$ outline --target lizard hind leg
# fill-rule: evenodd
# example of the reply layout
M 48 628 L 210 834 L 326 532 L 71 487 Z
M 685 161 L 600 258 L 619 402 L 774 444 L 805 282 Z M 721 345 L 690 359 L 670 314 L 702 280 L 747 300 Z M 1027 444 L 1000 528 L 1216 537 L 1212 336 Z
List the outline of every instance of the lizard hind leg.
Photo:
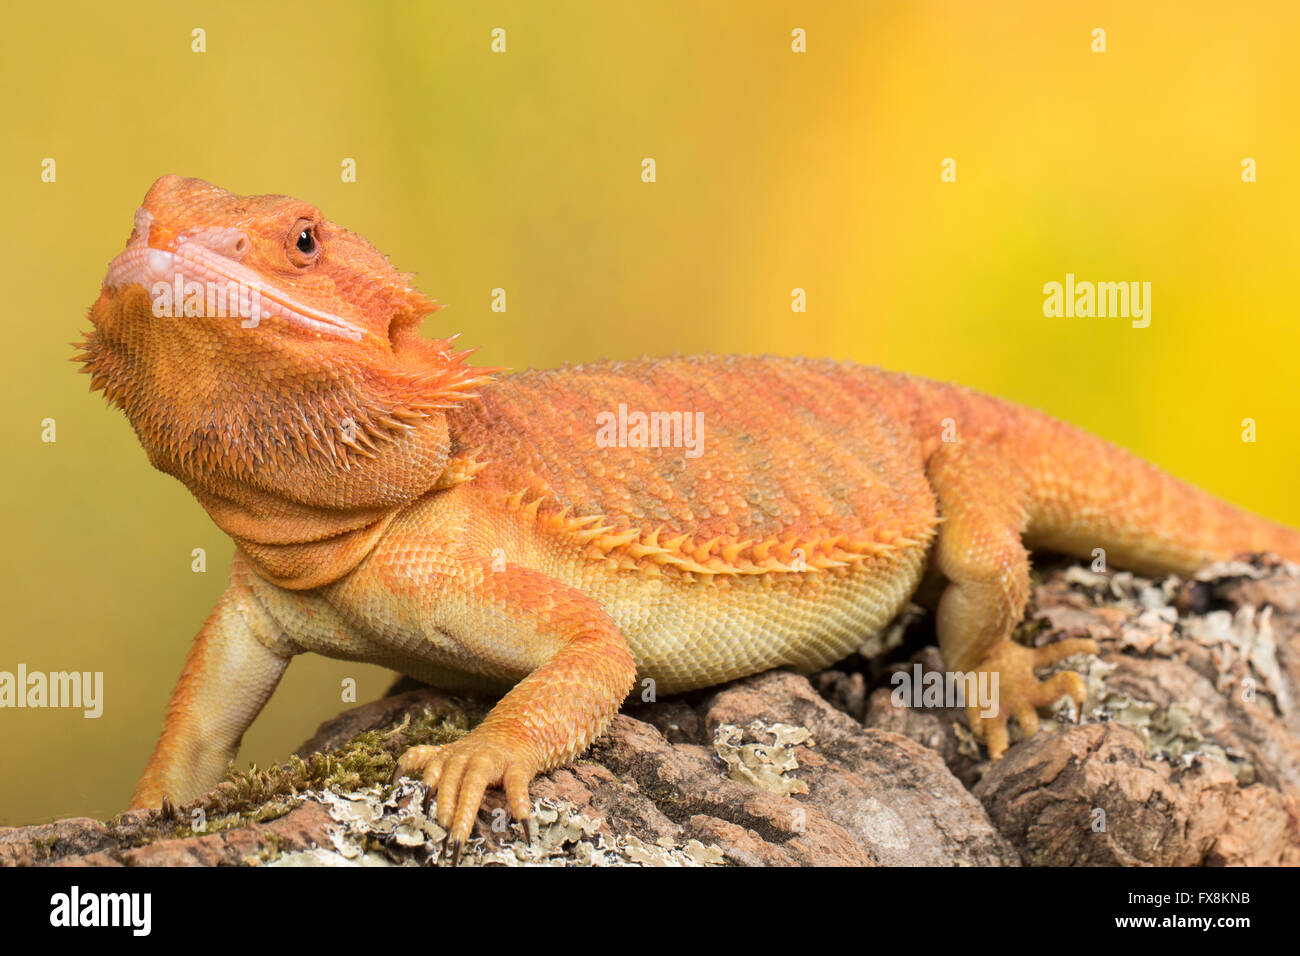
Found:
M 954 443 L 943 445 L 930 459 L 928 477 L 937 496 L 942 519 L 935 547 L 935 564 L 948 582 L 940 600 L 936 622 L 940 647 L 947 670 L 975 674 L 974 686 L 993 692 L 992 700 L 966 701 L 973 732 L 987 743 L 991 759 L 999 759 L 1008 747 L 1007 720 L 1013 715 L 1027 735 L 1038 730 L 1038 710 L 1067 694 L 1080 703 L 1086 694 L 1081 676 L 1065 671 L 1041 682 L 1033 671 L 1072 654 L 1098 652 L 1091 640 L 1068 641 L 1038 649 L 1017 645 L 1009 637 L 1025 611 L 1029 592 L 1029 555 L 1021 539 L 1028 521 L 1028 486 L 1021 475 L 1000 453 Z

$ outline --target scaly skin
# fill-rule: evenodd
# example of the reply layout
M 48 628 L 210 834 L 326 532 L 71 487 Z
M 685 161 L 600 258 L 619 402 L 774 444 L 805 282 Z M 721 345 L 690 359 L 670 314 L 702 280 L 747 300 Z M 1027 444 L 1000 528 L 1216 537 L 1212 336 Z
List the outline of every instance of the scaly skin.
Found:
M 1146 572 L 1189 571 L 1210 559 L 1263 550 L 1300 560 L 1300 534 L 1222 503 L 1093 436 L 1021 407 L 953 386 L 845 363 L 775 358 L 670 358 L 498 376 L 418 333 L 420 319 L 437 308 L 364 241 L 287 196 L 237 197 L 199 180 L 163 177 L 148 191 L 127 248 L 110 267 L 80 356 L 96 387 L 128 415 L 154 465 L 182 480 L 238 546 L 228 590 L 198 635 L 169 705 L 163 734 L 131 800 L 133 808 L 194 799 L 217 781 L 293 655 L 304 651 L 381 664 L 446 688 L 506 691 L 484 722 L 457 743 L 405 752 L 397 770 L 422 773 L 455 849 L 468 838 L 485 789 L 503 786 L 513 816 L 527 820 L 531 778 L 572 758 L 599 734 L 638 680 L 665 694 L 715 684 L 780 665 L 812 671 L 844 657 L 894 618 L 931 564 L 948 579 L 936 617 L 940 647 L 949 669 L 999 673 L 999 714 L 970 719 L 995 759 L 1006 749 L 1008 716 L 1033 733 L 1039 708 L 1067 693 L 1082 700 L 1082 680 L 1069 670 L 1040 683 L 1033 669 L 1096 646 L 1071 640 L 1033 651 L 1007 639 L 1026 608 L 1032 545 L 1087 557 L 1104 547 L 1112 564 Z M 234 278 L 258 283 L 266 312 L 255 324 L 217 315 L 155 316 L 152 284 L 184 279 Z M 597 417 L 622 405 L 632 411 L 701 413 L 704 430 L 698 458 L 680 448 L 602 447 Z

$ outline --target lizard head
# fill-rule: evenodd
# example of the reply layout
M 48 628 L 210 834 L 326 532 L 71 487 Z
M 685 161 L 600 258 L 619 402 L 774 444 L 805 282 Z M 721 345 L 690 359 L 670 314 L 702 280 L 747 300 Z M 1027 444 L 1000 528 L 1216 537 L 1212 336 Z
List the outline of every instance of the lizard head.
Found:
M 236 195 L 201 180 L 167 175 L 153 183 L 136 215 L 126 247 L 110 264 L 77 357 L 108 400 L 125 411 L 155 466 L 183 480 L 200 497 L 258 503 L 274 498 L 307 507 L 376 509 L 410 498 L 430 488 L 445 465 L 450 449 L 444 410 L 464 400 L 496 370 L 470 367 L 449 340 L 425 340 L 418 334 L 422 319 L 439 308 L 365 240 L 325 218 L 309 203 L 280 195 Z

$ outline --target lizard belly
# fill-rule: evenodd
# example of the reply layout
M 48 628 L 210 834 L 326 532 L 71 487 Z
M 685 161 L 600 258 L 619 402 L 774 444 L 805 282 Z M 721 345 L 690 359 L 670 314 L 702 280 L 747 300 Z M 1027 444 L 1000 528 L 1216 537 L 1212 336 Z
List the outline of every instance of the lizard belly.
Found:
M 910 548 L 851 567 L 829 571 L 766 575 L 687 582 L 661 578 L 647 579 L 624 573 L 625 583 L 609 582 L 601 589 L 604 606 L 622 630 L 638 664 L 638 679 L 652 678 L 659 693 L 674 693 L 709 686 L 785 665 L 806 672 L 827 666 L 855 651 L 893 620 L 915 591 L 925 567 L 925 548 Z
M 925 568 L 926 550 L 914 547 L 846 569 L 690 582 L 663 577 L 651 578 L 631 572 L 602 572 L 597 585 L 589 574 L 574 574 L 570 584 L 595 593 L 626 639 L 638 666 L 638 679 L 652 679 L 657 693 L 677 693 L 722 683 L 783 665 L 807 672 L 823 668 L 852 653 L 883 629 L 901 610 L 915 590 Z M 504 691 L 527 673 L 527 668 L 506 666 L 483 673 L 484 650 L 489 644 L 497 654 L 511 642 L 500 625 L 477 632 L 432 626 L 426 603 L 413 594 L 388 593 L 383 614 L 366 613 L 350 587 L 305 593 L 290 592 L 263 584 L 262 602 L 299 648 L 329 657 L 378 664 L 448 690 Z
M 450 690 L 505 690 L 530 672 L 538 656 L 553 652 L 545 636 L 533 635 L 474 593 L 472 580 L 492 573 L 479 554 L 538 571 L 591 597 L 610 615 L 631 648 L 641 678 L 652 678 L 659 693 L 674 693 L 717 684 L 776 667 L 813 671 L 847 656 L 875 635 L 897 615 L 918 585 L 925 568 L 932 520 L 925 514 L 906 530 L 911 541 L 859 556 L 841 566 L 745 574 L 653 573 L 597 559 L 512 514 L 512 520 L 486 519 L 466 503 L 470 488 L 431 498 L 398 517 L 370 557 L 349 577 L 313 591 L 291 592 L 262 581 L 257 592 L 267 610 L 298 648 L 336 658 L 376 663 Z

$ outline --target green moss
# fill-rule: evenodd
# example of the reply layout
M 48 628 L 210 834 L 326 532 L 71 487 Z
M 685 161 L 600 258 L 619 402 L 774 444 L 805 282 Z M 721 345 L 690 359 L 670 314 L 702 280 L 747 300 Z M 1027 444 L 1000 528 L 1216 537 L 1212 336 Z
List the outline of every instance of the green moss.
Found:
M 288 762 L 263 769 L 233 770 L 199 805 L 208 817 L 205 829 L 198 831 L 183 823 L 172 835 L 179 838 L 203 835 L 276 819 L 293 809 L 301 792 L 327 789 L 345 793 L 371 786 L 389 786 L 398 755 L 410 746 L 444 744 L 462 737 L 482 716 L 486 708 L 470 703 L 461 708 L 450 704 L 426 707 L 417 717 L 406 716 L 399 726 L 363 732 L 336 750 L 312 754 L 305 759 L 294 754 Z
M 273 862 L 279 858 L 283 852 L 284 843 L 283 838 L 274 832 L 266 834 L 266 845 L 258 852 L 258 860 L 262 863 L 268 863 Z
M 1051 630 L 1052 625 L 1048 619 L 1039 617 L 1027 617 L 1017 625 L 1012 634 L 1011 638 L 1014 642 L 1031 647 L 1036 646 L 1036 639 L 1042 634 Z

